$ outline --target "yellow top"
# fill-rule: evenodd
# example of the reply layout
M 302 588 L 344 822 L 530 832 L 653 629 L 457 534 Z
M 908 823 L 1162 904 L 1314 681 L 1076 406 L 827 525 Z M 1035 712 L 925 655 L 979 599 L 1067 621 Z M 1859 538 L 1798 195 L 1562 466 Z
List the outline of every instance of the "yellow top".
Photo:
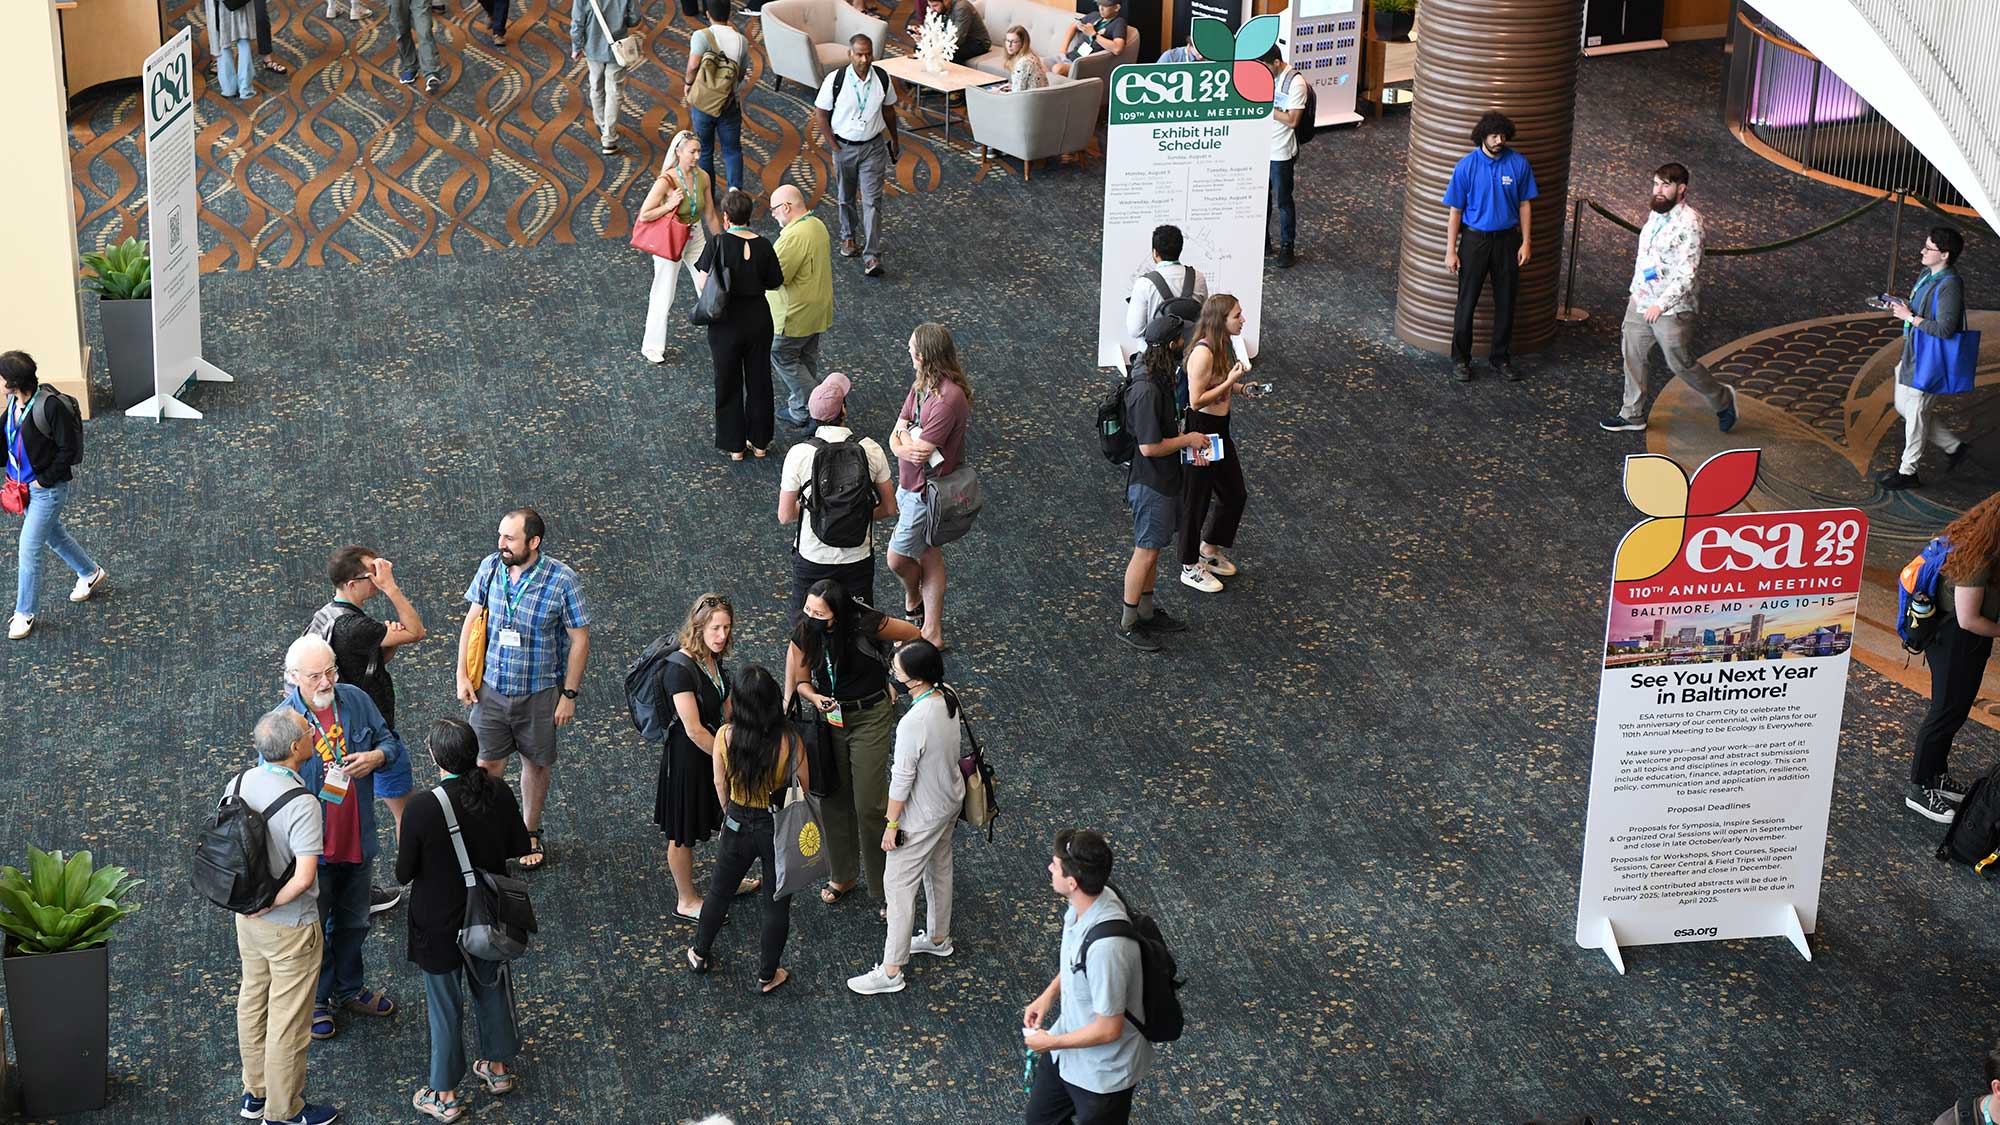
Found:
M 717 733 L 714 741 L 715 753 L 729 782 L 729 798 L 732 803 L 748 809 L 763 809 L 771 806 L 773 794 L 786 787 L 791 738 L 784 736 L 779 758 L 767 782 L 753 789 L 747 789 L 729 772 L 728 737 L 732 727 L 726 723 Z

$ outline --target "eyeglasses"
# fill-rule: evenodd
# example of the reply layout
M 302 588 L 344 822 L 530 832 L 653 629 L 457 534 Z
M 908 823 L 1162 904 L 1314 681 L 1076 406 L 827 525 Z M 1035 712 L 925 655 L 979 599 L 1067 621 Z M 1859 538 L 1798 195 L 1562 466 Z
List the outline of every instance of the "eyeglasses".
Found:
M 313 672 L 293 668 L 294 673 L 300 680 L 310 682 L 333 681 L 337 680 L 337 669 L 329 668 L 323 671 Z

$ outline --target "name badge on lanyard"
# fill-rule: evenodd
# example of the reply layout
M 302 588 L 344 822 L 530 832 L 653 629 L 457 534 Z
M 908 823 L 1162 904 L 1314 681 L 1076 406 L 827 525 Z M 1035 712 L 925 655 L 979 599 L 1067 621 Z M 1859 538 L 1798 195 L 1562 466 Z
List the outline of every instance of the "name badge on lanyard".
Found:
M 319 799 L 329 804 L 340 805 L 351 790 L 351 781 L 343 767 L 346 743 L 345 732 L 337 718 L 331 728 L 322 727 L 317 716 L 308 709 L 306 717 L 316 736 L 316 751 L 324 763 Z
M 343 802 L 351 787 L 350 780 L 341 766 L 337 764 L 328 764 L 324 770 L 319 798 L 328 804 L 339 805 Z
M 497 642 L 500 648 L 519 648 L 523 642 L 520 632 L 511 628 L 504 628 L 499 632 Z

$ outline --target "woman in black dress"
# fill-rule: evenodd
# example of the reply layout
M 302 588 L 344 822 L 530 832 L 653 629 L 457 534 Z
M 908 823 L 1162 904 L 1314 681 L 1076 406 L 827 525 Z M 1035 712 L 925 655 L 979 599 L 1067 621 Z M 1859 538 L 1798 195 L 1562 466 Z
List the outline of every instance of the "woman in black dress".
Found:
M 732 644 L 733 612 L 728 600 L 712 592 L 698 598 L 687 614 L 678 634 L 679 649 L 670 655 L 661 675 L 674 712 L 663 748 L 653 819 L 667 837 L 668 866 L 677 889 L 676 915 L 691 921 L 698 919 L 703 901 L 692 876 L 692 846 L 713 836 L 723 822 L 712 780 L 711 756 L 715 734 L 730 713 L 730 678 L 722 662 Z M 754 892 L 760 884 L 756 880 L 745 880 L 738 893 Z
M 728 225 L 723 235 L 710 238 L 695 268 L 706 275 L 720 269 L 726 272 L 728 298 L 723 318 L 707 326 L 715 374 L 717 447 L 735 461 L 742 461 L 746 447 L 755 457 L 765 457 L 775 428 L 770 363 L 774 326 L 765 292 L 783 286 L 783 271 L 772 244 L 747 226 L 753 207 L 751 196 L 732 186 L 724 197 L 723 212 Z

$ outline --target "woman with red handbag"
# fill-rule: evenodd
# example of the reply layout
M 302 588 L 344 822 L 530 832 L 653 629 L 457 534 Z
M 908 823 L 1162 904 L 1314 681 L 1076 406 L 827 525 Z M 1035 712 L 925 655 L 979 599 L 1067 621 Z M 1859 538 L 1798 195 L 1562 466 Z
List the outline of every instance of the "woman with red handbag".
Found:
M 676 291 L 680 268 L 685 264 L 694 281 L 694 293 L 700 294 L 706 276 L 695 268 L 711 234 L 720 232 L 711 200 L 710 176 L 698 166 L 701 145 L 691 131 L 681 130 L 671 141 L 660 173 L 640 209 L 631 244 L 653 254 L 654 277 L 648 305 L 641 355 L 651 363 L 664 365 L 668 318 Z
M 22 351 L 11 351 L 0 356 L 0 378 L 8 394 L 4 414 L 6 478 L 0 489 L 0 504 L 7 512 L 24 516 L 20 537 L 16 605 L 7 630 L 9 639 L 24 639 L 32 629 L 41 565 L 41 548 L 46 544 L 79 576 L 69 598 L 78 602 L 90 599 L 107 576 L 60 524 L 60 516 L 75 465 L 81 460 L 81 425 L 72 400 L 40 384 L 34 359 Z

